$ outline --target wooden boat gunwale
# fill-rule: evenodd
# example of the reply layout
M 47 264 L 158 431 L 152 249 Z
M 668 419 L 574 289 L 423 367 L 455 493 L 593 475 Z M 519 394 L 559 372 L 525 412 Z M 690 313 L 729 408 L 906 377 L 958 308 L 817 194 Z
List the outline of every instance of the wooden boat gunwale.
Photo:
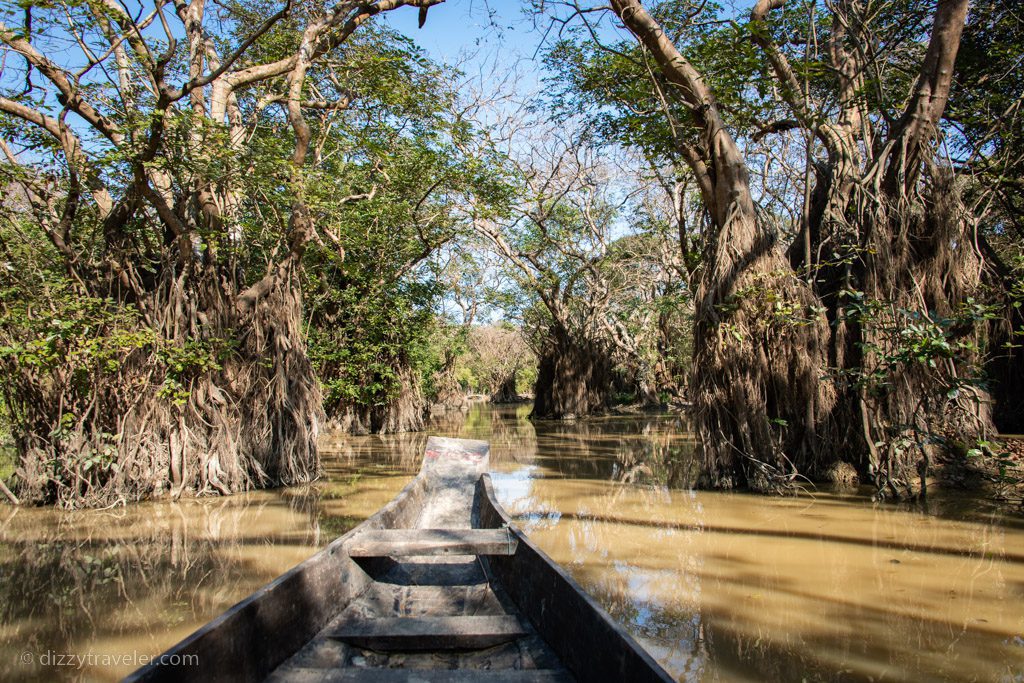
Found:
M 371 516 L 332 541 L 327 546 L 243 599 L 125 678 L 123 682 L 208 680 L 228 678 L 238 680 L 262 680 L 318 633 L 341 609 L 339 602 L 348 602 L 366 589 L 373 580 L 360 572 L 354 572 L 345 546 L 350 539 L 365 529 L 389 528 L 391 517 L 399 515 L 411 497 L 422 491 L 425 480 L 422 469 L 398 494 Z M 267 602 L 294 594 L 293 584 L 321 583 L 319 599 L 306 601 L 311 610 L 270 620 L 256 618 L 255 623 L 262 627 L 242 653 L 237 637 L 225 643 L 220 636 L 237 628 L 248 630 L 254 623 L 252 612 L 267 617 Z M 318 574 L 328 573 L 332 568 L 340 572 L 340 577 L 317 583 Z M 254 661 L 252 655 L 254 649 L 263 654 Z M 292 634 L 282 643 L 282 632 Z M 187 664 L 196 660 L 194 667 Z
M 507 528 L 517 541 L 515 552 L 510 556 L 492 556 L 480 558 L 487 574 L 494 579 L 561 659 L 564 665 L 581 681 L 648 681 L 669 682 L 675 680 L 573 577 L 534 543 L 517 525 L 497 499 L 490 474 L 483 474 L 478 483 L 473 520 L 483 528 Z M 592 618 L 580 618 L 589 611 Z
M 535 642 L 543 642 L 564 669 L 480 670 L 475 675 L 520 680 L 563 680 L 568 673 L 586 681 L 669 681 L 674 680 L 575 580 L 528 539 L 496 499 L 490 475 L 486 473 L 488 445 L 480 441 L 430 437 L 419 473 L 389 502 L 357 526 L 330 542 L 326 547 L 240 601 L 124 680 L 132 682 L 153 681 L 262 680 L 272 675 L 288 681 L 292 658 L 333 632 L 343 613 L 379 591 L 374 566 L 405 566 L 384 554 L 357 555 L 360 544 L 352 539 L 365 531 L 418 529 L 429 535 L 431 531 L 489 530 L 476 536 L 495 537 L 490 530 L 501 529 L 508 546 L 487 552 L 476 546 L 476 572 L 494 594 L 504 596 L 506 614 L 531 624 Z M 418 525 L 417 520 L 436 519 L 425 511 L 435 510 L 440 498 L 442 509 L 464 509 L 462 523 L 446 524 L 451 530 Z M 358 671 L 344 668 L 354 674 L 376 672 L 392 681 L 401 669 L 365 669 Z M 474 680 L 473 668 L 450 671 L 459 680 Z M 461 491 L 455 508 L 444 508 L 444 502 L 454 491 Z

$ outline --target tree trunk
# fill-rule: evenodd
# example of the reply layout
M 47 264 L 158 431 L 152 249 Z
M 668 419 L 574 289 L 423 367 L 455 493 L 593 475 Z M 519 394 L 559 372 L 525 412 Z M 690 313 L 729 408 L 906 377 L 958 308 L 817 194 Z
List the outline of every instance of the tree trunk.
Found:
M 593 341 L 574 339 L 563 329 L 552 330 L 552 339 L 547 351 L 540 357 L 535 388 L 534 406 L 530 417 L 544 419 L 571 419 L 580 418 L 603 412 L 608 406 L 611 381 L 612 362 L 607 351 Z
M 342 402 L 327 406 L 328 425 L 331 429 L 358 435 L 373 434 L 387 434 L 422 431 L 424 427 L 428 408 L 420 386 L 419 378 L 412 369 L 403 368 L 399 370 L 399 389 L 392 397 L 380 404 L 371 405 Z
M 513 403 L 519 401 L 519 395 L 517 389 L 517 379 L 518 371 L 514 368 L 510 375 L 506 376 L 491 397 L 491 402 L 496 404 L 505 403 Z
M 637 0 L 612 0 L 613 9 L 655 59 L 665 76 L 692 110 L 695 121 L 702 131 L 699 148 L 682 141 L 680 150 L 696 177 L 714 229 L 707 239 L 702 276 L 697 293 L 693 373 L 690 388 L 694 403 L 695 427 L 701 439 L 704 456 L 703 485 L 719 488 L 746 487 L 760 491 L 781 490 L 814 461 L 834 396 L 823 381 L 826 321 L 814 308 L 815 298 L 805 283 L 795 277 L 771 230 L 757 221 L 744 157 L 722 121 L 712 91 Z
M 434 400 L 434 406 L 440 410 L 463 410 L 468 409 L 468 401 L 464 390 L 456 378 L 456 368 L 459 355 L 450 345 L 444 352 L 444 357 L 441 367 L 433 374 L 433 383 L 435 391 Z
M 125 317 L 123 303 L 83 292 L 80 301 L 89 302 L 79 322 L 93 337 L 70 336 L 61 343 L 66 360 L 44 370 L 8 366 L 9 376 L 19 378 L 5 388 L 8 404 L 19 423 L 18 491 L 26 503 L 54 502 L 67 507 L 134 501 L 164 494 L 232 493 L 256 486 L 290 484 L 308 481 L 319 473 L 316 445 L 322 414 L 319 385 L 306 356 L 301 329 L 301 297 L 294 269 L 283 270 L 247 315 L 237 312 L 228 281 L 209 266 L 187 277 L 166 269 L 151 292 L 135 298 L 139 316 Z M 79 352 L 80 345 L 97 342 L 111 354 L 107 360 Z M 102 301 L 110 310 L 99 311 Z
M 719 487 L 746 486 L 760 491 L 784 488 L 796 475 L 821 475 L 837 458 L 836 438 L 862 446 L 865 469 L 878 486 L 894 490 L 927 471 L 930 443 L 944 431 L 975 436 L 985 431 L 984 401 L 962 382 L 973 360 L 969 354 L 942 350 L 975 333 L 975 325 L 955 320 L 963 329 L 939 329 L 956 316 L 978 280 L 978 262 L 965 229 L 967 224 L 950 172 L 934 165 L 934 143 L 948 92 L 968 0 L 940 0 L 928 49 L 904 115 L 893 126 L 888 143 L 880 144 L 872 138 L 862 98 L 865 70 L 851 44 L 861 44 L 858 21 L 840 21 L 839 13 L 860 11 L 857 3 L 837 2 L 830 51 L 839 83 L 840 114 L 835 122 L 825 122 L 805 105 L 797 75 L 763 26 L 750 35 L 765 51 L 784 97 L 800 121 L 829 150 L 828 164 L 815 164 L 816 189 L 808 195 L 800 237 L 785 261 L 770 230 L 758 224 L 741 153 L 722 122 L 712 92 L 637 0 L 613 0 L 613 9 L 648 50 L 691 111 L 701 134 L 699 142 L 676 140 L 696 177 L 714 229 L 708 236 L 696 310 L 694 372 L 691 387 L 706 460 L 703 484 Z M 785 0 L 760 0 L 751 14 L 751 24 L 760 23 Z M 830 264 L 816 271 L 815 255 L 827 239 Z M 879 155 L 862 170 L 862 150 Z M 802 270 L 808 282 L 799 281 L 789 266 Z M 827 368 L 839 369 L 828 382 Z M 831 331 L 820 311 L 828 311 Z
M 862 25 L 849 17 L 862 9 L 854 3 L 840 3 L 833 11 L 848 13 L 842 22 L 837 15 L 831 52 L 836 72 L 841 75 L 843 110 L 837 123 L 811 125 L 829 150 L 828 164 L 818 164 L 807 229 L 815 250 L 826 239 L 841 257 L 830 264 L 816 264 L 815 288 L 832 326 L 828 365 L 838 369 L 836 378 L 839 394 L 834 416 L 839 442 L 856 445 L 860 474 L 897 496 L 913 492 L 912 482 L 926 472 L 934 445 L 944 440 L 974 441 L 991 428 L 984 393 L 961 382 L 978 375 L 975 353 L 928 349 L 929 337 L 951 346 L 980 334 L 976 322 L 962 316 L 963 307 L 980 285 L 981 267 L 970 236 L 969 221 L 951 170 L 936 163 L 934 144 L 951 82 L 952 70 L 967 9 L 967 0 L 944 0 L 938 4 L 929 47 L 904 115 L 896 123 L 877 157 L 863 166 L 857 143 L 869 134 L 853 93 L 859 87 L 852 74 L 864 73 L 855 51 L 843 47 L 844 28 Z
M 758 491 L 781 492 L 790 486 L 798 474 L 807 475 L 817 466 L 817 456 L 829 434 L 828 418 L 834 399 L 830 385 L 822 381 L 825 365 L 824 351 L 827 327 L 823 317 L 814 311 L 815 300 L 808 288 L 789 271 L 788 264 L 770 236 L 759 230 L 752 216 L 745 220 L 733 220 L 720 231 L 709 251 L 709 262 L 719 267 L 707 269 L 699 290 L 694 342 L 695 353 L 690 388 L 698 432 L 702 441 L 705 469 L 699 483 L 714 488 L 743 487 Z
M 895 196 L 887 194 L 862 202 L 858 208 L 867 245 L 855 275 L 868 305 L 847 315 L 852 350 L 844 364 L 860 384 L 859 412 L 848 409 L 842 413 L 850 433 L 860 424 L 868 474 L 877 486 L 899 497 L 916 494 L 917 480 L 922 482 L 935 451 L 944 443 L 972 443 L 984 438 L 993 428 L 986 394 L 973 380 L 982 376 L 977 353 L 983 331 L 967 305 L 980 286 L 981 264 L 968 231 L 969 221 L 951 170 L 929 163 L 930 170 L 922 185 L 908 191 L 897 184 Z M 884 383 L 871 378 L 884 376 Z
M 170 4 L 184 29 L 162 43 L 139 22 L 117 3 L 86 3 L 75 6 L 78 52 L 0 25 L 5 54 L 46 79 L 38 107 L 0 96 L 5 125 L 17 119 L 52 140 L 59 152 L 23 165 L 32 219 L 61 267 L 64 281 L 26 289 L 41 302 L 4 298 L 3 332 L 17 345 L 30 338 L 27 354 L 7 343 L 0 357 L 9 380 L 1 386 L 22 450 L 17 482 L 25 501 L 106 505 L 169 492 L 233 492 L 253 486 L 306 482 L 320 471 L 315 446 L 322 414 L 321 391 L 305 348 L 300 277 L 303 252 L 316 233 L 303 170 L 313 131 L 303 114 L 313 75 L 323 79 L 328 56 L 370 17 L 408 4 L 426 8 L 442 0 L 402 0 L 398 2 L 338 3 L 323 12 L 294 14 L 290 3 L 248 26 L 240 33 L 223 27 L 241 17 L 229 9 L 204 25 L 204 2 Z M 288 214 L 286 231 L 263 225 L 256 245 L 240 244 L 243 226 L 264 218 L 252 206 L 278 203 L 263 190 L 284 186 L 291 211 L 273 205 L 274 215 Z M 271 162 L 271 150 L 243 149 L 253 135 L 270 126 L 284 144 L 294 143 L 288 174 L 277 166 L 264 177 L 253 157 Z M 118 82 L 86 88 L 72 72 L 83 59 L 99 71 L 113 54 Z M 243 283 L 239 263 L 249 259 L 268 268 L 256 284 Z M 262 40 L 284 24 L 297 42 L 287 47 Z M 283 103 L 289 131 L 254 98 Z M 419 392 L 415 386 L 411 397 L 400 396 L 403 417 Z M 56 119 L 49 114 L 53 96 L 65 107 Z M 391 429 L 407 418 L 380 418 Z M 20 164 L 4 142 L 7 163 Z M 338 198 L 339 206 L 364 196 Z M 231 168 L 248 158 L 253 167 Z M 97 49 L 102 35 L 111 49 Z M 255 185 L 241 178 L 255 171 Z M 70 112 L 76 124 L 63 124 Z

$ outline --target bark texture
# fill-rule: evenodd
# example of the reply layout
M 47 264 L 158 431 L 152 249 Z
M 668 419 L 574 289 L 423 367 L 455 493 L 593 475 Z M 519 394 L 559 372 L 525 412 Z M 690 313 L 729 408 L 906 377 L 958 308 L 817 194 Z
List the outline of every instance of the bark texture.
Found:
M 568 419 L 581 418 L 604 412 L 608 408 L 612 365 L 610 353 L 599 344 L 588 340 L 573 338 L 567 331 L 555 329 L 552 333 L 551 343 L 539 359 L 532 418 L 549 419 Z
M 611 6 L 652 57 L 689 110 L 698 136 L 676 135 L 677 151 L 696 176 L 710 221 L 698 290 L 691 392 L 705 455 L 704 485 L 772 490 L 787 489 L 797 476 L 821 477 L 835 468 L 842 443 L 858 451 L 857 469 L 882 492 L 912 493 L 911 479 L 924 477 L 936 442 L 975 439 L 989 428 L 983 393 L 963 380 L 972 375 L 978 328 L 962 311 L 980 282 L 980 266 L 954 176 L 936 160 L 936 146 L 968 0 L 939 0 L 921 69 L 900 116 L 891 119 L 868 111 L 872 72 L 863 46 L 871 42 L 864 4 L 845 0 L 829 5 L 834 21 L 826 49 L 835 75 L 839 107 L 834 118 L 822 117 L 765 22 L 786 0 L 759 0 L 751 14 L 751 38 L 760 47 L 775 77 L 777 91 L 795 117 L 764 134 L 804 127 L 815 139 L 808 147 L 809 189 L 799 235 L 785 255 L 755 210 L 744 158 L 722 119 L 711 89 L 637 0 L 614 0 Z
M 660 26 L 636 0 L 612 0 L 613 9 L 651 55 L 691 110 L 700 131 L 698 146 L 679 140 L 680 150 L 697 179 L 714 230 L 706 238 L 704 265 L 697 294 L 693 371 L 690 388 L 694 403 L 695 426 L 701 438 L 705 462 L 702 484 L 719 488 L 746 487 L 761 491 L 779 491 L 814 464 L 818 441 L 828 428 L 826 421 L 834 396 L 820 380 L 824 373 L 823 335 L 827 334 L 826 319 L 812 308 L 815 299 L 807 285 L 795 277 L 771 229 L 758 220 L 751 194 L 746 162 L 721 117 L 712 92 L 696 69 L 682 56 Z
M 420 385 L 419 378 L 412 369 L 404 368 L 399 371 L 399 390 L 384 402 L 374 405 L 342 403 L 327 407 L 329 428 L 352 434 L 388 434 L 421 431 L 424 427 L 428 406 Z
M 12 352 L 1 358 L 7 377 L 3 390 L 19 444 L 18 492 L 24 502 L 55 502 L 68 506 L 113 504 L 166 493 L 229 493 L 255 486 L 289 484 L 312 480 L 319 472 L 316 443 L 323 416 L 320 387 L 307 356 L 303 328 L 300 276 L 305 247 L 317 233 L 306 197 L 305 163 L 314 133 L 303 112 L 323 109 L 323 103 L 305 100 L 315 73 L 326 57 L 371 16 L 406 5 L 428 7 L 442 0 L 384 0 L 359 4 L 345 2 L 292 17 L 292 2 L 236 35 L 210 23 L 205 0 L 159 4 L 147 17 L 135 17 L 116 2 L 82 3 L 63 8 L 87 67 L 76 74 L 74 47 L 51 56 L 52 40 L 0 26 L 6 58 L 39 77 L 40 109 L 0 95 L 0 113 L 11 127 L 50 140 L 56 171 L 17 158 L 5 142 L 0 146 L 23 188 L 32 222 L 67 276 L 60 298 L 43 299 L 58 334 L 44 334 L 45 354 Z M 273 208 L 280 221 L 248 261 L 241 226 L 259 212 L 267 196 L 245 196 L 242 180 L 253 168 L 237 168 L 249 139 L 268 125 L 294 146 L 272 181 L 276 192 L 283 183 L 289 202 Z M 12 344 L 36 323 L 33 309 L 7 299 L 3 331 Z M 256 43 L 287 18 L 298 40 L 293 48 Z M 406 424 L 418 390 L 398 398 L 400 409 L 379 419 L 391 429 Z M 110 82 L 96 87 L 79 74 L 104 69 Z M 261 119 L 270 102 L 281 104 L 284 114 Z M 49 113 L 55 102 L 64 106 L 56 118 Z M 347 107 L 346 97 L 327 107 Z M 177 29 L 165 13 L 177 14 Z M 338 198 L 340 206 L 359 197 Z

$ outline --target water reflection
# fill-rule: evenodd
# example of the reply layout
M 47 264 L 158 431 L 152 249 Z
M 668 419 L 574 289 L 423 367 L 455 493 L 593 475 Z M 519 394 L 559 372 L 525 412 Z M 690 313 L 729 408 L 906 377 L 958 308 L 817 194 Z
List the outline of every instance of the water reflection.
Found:
M 448 414 L 434 423 L 429 433 L 489 440 L 499 494 L 534 540 L 565 566 L 681 680 L 923 680 L 1024 680 L 1024 524 L 1020 518 L 954 498 L 931 500 L 927 509 L 878 506 L 861 496 L 829 494 L 785 500 L 687 491 L 694 474 L 693 444 L 679 416 L 611 416 L 577 423 L 528 422 L 529 406 L 476 407 L 468 415 Z M 428 433 L 324 438 L 325 479 L 313 486 L 216 499 L 146 504 L 115 511 L 71 512 L 0 507 L 0 678 L 11 680 L 115 680 L 132 667 L 59 669 L 20 665 L 22 652 L 158 653 L 385 505 L 416 472 Z
M 353 467 L 351 463 L 332 461 L 328 480 L 320 485 L 219 498 L 150 503 L 106 511 L 70 511 L 0 508 L 5 516 L 0 524 L 0 678 L 7 680 L 117 680 L 135 668 L 129 662 L 122 666 L 40 666 L 44 655 L 91 655 L 97 664 L 106 656 L 152 655 L 161 652 L 373 513 L 394 496 L 412 475 L 385 467 Z M 34 662 L 23 660 L 29 652 Z
M 1024 535 L 1015 524 L 1003 525 L 998 517 L 985 524 L 945 519 L 916 512 L 872 505 L 869 500 L 825 494 L 810 498 L 770 499 L 739 495 L 697 493 L 658 487 L 626 487 L 599 480 L 533 479 L 534 472 L 513 469 L 495 477 L 500 496 L 538 544 L 565 567 L 650 649 L 679 680 L 1020 680 L 1024 674 L 1024 609 Z
M 575 422 L 547 421 L 530 422 L 526 418 L 530 411 L 529 404 L 512 407 L 476 407 L 464 425 L 446 431 L 447 435 L 488 440 L 491 444 L 491 462 L 495 469 L 506 469 L 514 464 L 537 467 L 536 476 L 547 478 L 590 479 L 641 484 L 658 484 L 675 488 L 684 488 L 694 479 L 693 440 L 679 415 L 633 415 L 611 416 Z

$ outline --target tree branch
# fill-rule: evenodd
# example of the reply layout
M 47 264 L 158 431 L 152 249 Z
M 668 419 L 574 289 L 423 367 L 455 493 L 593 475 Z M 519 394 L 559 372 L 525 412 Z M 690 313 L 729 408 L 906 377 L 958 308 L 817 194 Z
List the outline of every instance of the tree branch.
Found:
M 80 116 L 96 130 L 114 143 L 119 144 L 123 137 L 114 124 L 80 96 L 77 86 L 72 84 L 63 70 L 39 52 L 28 42 L 0 23 L 0 40 L 22 56 L 57 87 L 59 93 L 57 99 L 63 105 Z
M 44 130 L 57 140 L 63 151 L 71 173 L 77 173 L 86 178 L 88 185 L 100 211 L 101 217 L 105 217 L 111 210 L 113 203 L 107 190 L 100 181 L 84 153 L 81 142 L 63 122 L 24 105 L 4 97 L 0 97 L 0 111 L 15 116 Z
M 939 0 L 928 48 L 913 93 L 892 137 L 895 142 L 886 171 L 884 185 L 889 194 L 897 192 L 899 188 L 908 189 L 915 184 L 919 176 L 922 157 L 935 135 L 947 102 L 952 81 L 954 65 L 967 15 L 969 0 Z

